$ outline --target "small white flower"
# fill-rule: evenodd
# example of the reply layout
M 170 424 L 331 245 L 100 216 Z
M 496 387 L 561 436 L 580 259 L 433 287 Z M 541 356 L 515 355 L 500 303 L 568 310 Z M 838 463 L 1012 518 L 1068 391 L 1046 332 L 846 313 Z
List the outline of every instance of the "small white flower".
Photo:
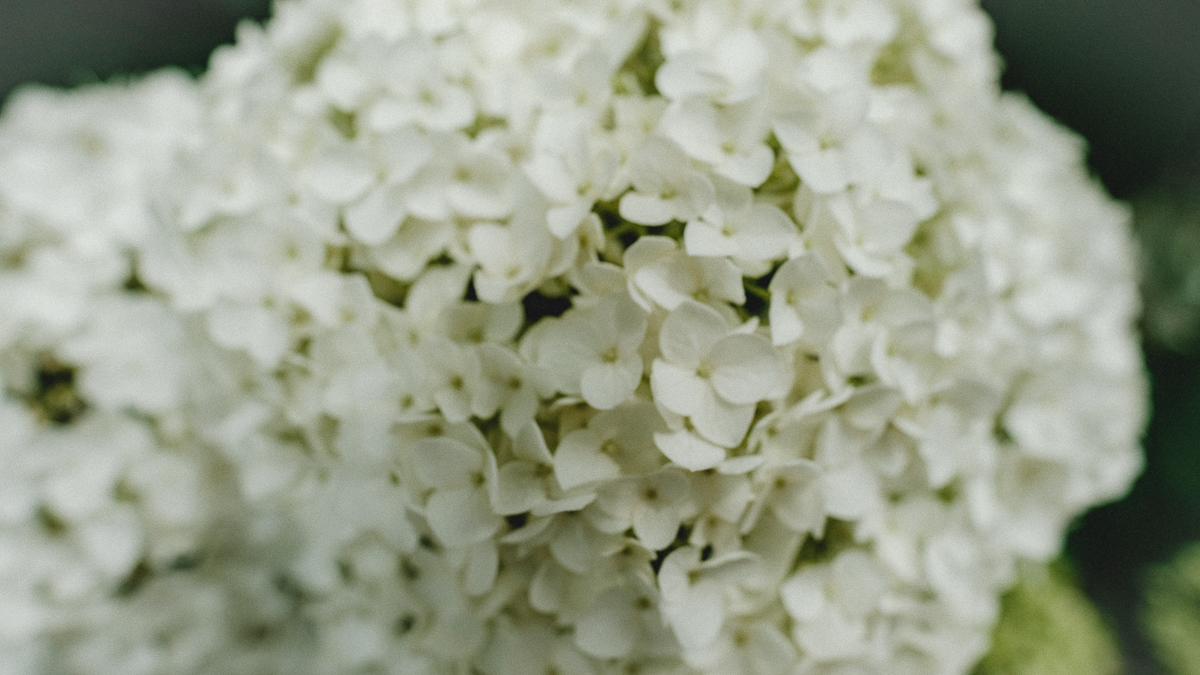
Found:
M 691 546 L 684 546 L 674 551 L 665 558 L 659 572 L 659 584 L 663 598 L 663 613 L 680 643 L 688 653 L 710 646 L 720 633 L 726 619 L 728 587 L 734 585 L 739 577 L 744 578 L 749 568 L 758 562 L 752 554 L 742 551 L 702 560 L 701 550 Z
M 485 541 L 499 529 L 501 520 L 492 510 L 485 468 L 485 449 L 473 446 L 454 438 L 440 437 L 419 440 L 411 450 L 411 461 L 416 478 L 433 490 L 424 504 L 423 513 L 433 531 L 440 541 L 449 546 L 462 547 Z
M 679 250 L 675 242 L 667 237 L 646 236 L 641 238 L 626 250 L 624 260 L 631 295 L 649 312 L 656 305 L 672 311 L 688 300 L 703 302 L 720 306 L 725 303 L 745 304 L 745 294 L 741 272 L 731 261 L 724 257 L 693 257 Z
M 128 299 L 112 297 L 95 300 L 91 319 L 82 332 L 65 343 L 61 350 L 63 357 L 81 368 L 79 386 L 85 398 L 92 404 L 112 410 L 130 406 L 146 412 L 160 413 L 179 405 L 183 389 L 183 379 L 188 375 L 183 348 L 184 328 L 167 307 L 148 299 Z
M 489 412 L 484 406 L 481 363 L 478 354 L 473 350 L 456 345 L 447 339 L 426 341 L 422 346 L 421 355 L 426 375 L 425 387 L 429 390 L 443 416 L 455 423 L 467 420 L 471 415 Z
M 466 127 L 475 119 L 476 111 L 474 98 L 468 90 L 450 82 L 439 58 L 441 52 L 433 42 L 420 39 L 410 39 L 399 42 L 389 53 L 378 55 L 372 65 L 376 70 L 373 74 L 382 86 L 381 95 L 365 109 L 364 121 L 372 130 L 389 131 L 411 124 L 416 124 L 428 130 L 449 131 Z
M 708 51 L 691 50 L 671 55 L 656 73 L 655 84 L 664 97 L 672 101 L 693 98 L 709 99 L 724 105 L 739 103 L 756 96 L 761 92 L 768 67 L 768 51 L 762 40 L 752 30 L 740 28 L 724 34 Z
M 596 504 L 603 513 L 613 519 L 613 525 L 620 531 L 630 528 L 644 546 L 652 550 L 663 549 L 674 540 L 682 521 L 688 495 L 688 479 L 677 469 L 665 468 L 653 473 L 609 482 L 602 487 L 597 496 Z
M 551 253 L 551 242 L 543 227 L 538 230 L 527 221 L 521 221 L 508 226 L 492 223 L 478 223 L 471 228 L 468 234 L 468 243 L 471 253 L 480 265 L 474 276 L 476 291 L 482 301 L 496 303 L 507 302 L 518 298 L 530 287 L 536 284 L 546 269 Z
M 688 157 L 673 140 L 651 135 L 629 160 L 627 166 L 633 190 L 622 196 L 619 205 L 620 216 L 632 222 L 652 226 L 664 225 L 674 220 L 687 221 L 704 212 L 714 200 L 714 189 L 708 177 L 692 168 Z
M 782 364 L 767 339 L 763 336 L 733 332 L 717 311 L 690 300 L 679 305 L 664 322 L 658 339 L 663 356 L 652 364 L 651 384 L 657 402 L 670 411 L 688 417 L 702 438 L 722 447 L 733 447 L 740 443 L 750 425 L 755 403 L 772 395 L 779 386 Z
M 590 419 L 586 427 L 574 430 L 562 437 L 554 453 L 554 470 L 556 478 L 563 490 L 569 490 L 582 485 L 604 481 L 623 475 L 636 475 L 652 471 L 659 466 L 654 449 L 654 432 L 661 426 L 661 421 L 653 406 L 645 403 L 629 403 L 601 413 Z
M 547 224 L 551 232 L 560 239 L 571 235 L 588 216 L 596 201 L 607 196 L 620 163 L 620 157 L 614 148 L 589 139 L 584 128 L 570 120 L 544 115 L 539 125 L 537 148 L 531 161 L 525 165 L 525 172 L 552 205 L 547 212 Z
M 751 103 L 721 107 L 696 99 L 689 99 L 668 108 L 661 121 L 661 132 L 676 143 L 692 158 L 709 165 L 716 174 L 748 187 L 756 187 L 762 184 L 771 173 L 774 163 L 774 154 L 763 140 L 768 127 L 765 111 Z
M 841 320 L 838 291 L 830 284 L 830 271 L 820 255 L 815 253 L 808 253 L 787 261 L 775 272 L 768 289 L 771 295 L 769 310 L 769 323 L 773 345 L 790 344 L 800 339 L 811 345 L 823 345 L 831 338 Z
M 755 480 L 764 484 L 766 492 L 760 499 L 778 520 L 798 533 L 819 532 L 824 526 L 826 512 L 824 486 L 821 469 L 816 463 L 800 458 L 783 464 L 766 468 L 755 473 Z
M 760 277 L 769 270 L 769 261 L 783 257 L 798 238 L 797 228 L 784 212 L 775 206 L 755 201 L 749 188 L 721 179 L 714 179 L 716 198 L 714 206 L 698 219 L 688 222 L 684 232 L 684 247 L 688 255 L 704 257 L 727 256 L 741 267 L 747 276 Z
M 527 363 L 511 351 L 492 343 L 485 343 L 478 346 L 483 378 L 480 398 L 475 407 L 481 417 L 489 417 L 499 409 L 501 426 L 510 436 L 515 437 L 523 426 L 533 420 L 540 399 L 549 397 L 554 391 L 549 374 L 537 365 Z
M 222 346 L 245 351 L 262 367 L 269 367 L 277 363 L 287 349 L 289 336 L 286 320 L 277 312 L 262 306 L 237 304 L 227 301 L 218 303 L 207 314 L 207 329 L 213 341 Z
M 647 322 L 645 313 L 624 292 L 608 296 L 586 311 L 577 310 L 565 316 L 561 322 L 553 325 L 542 339 L 538 363 L 552 373 L 561 392 L 578 395 L 594 407 L 602 410 L 612 408 L 629 399 L 641 381 L 644 366 L 639 350 L 646 332 Z

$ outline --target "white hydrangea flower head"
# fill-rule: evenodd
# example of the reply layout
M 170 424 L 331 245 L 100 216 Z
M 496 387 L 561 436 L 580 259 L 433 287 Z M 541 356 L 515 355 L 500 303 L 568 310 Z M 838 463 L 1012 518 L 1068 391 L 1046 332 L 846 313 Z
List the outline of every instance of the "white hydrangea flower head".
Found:
M 281 0 L 266 25 L 246 24 L 198 82 L 170 73 L 67 93 L 28 90 L 15 96 L 0 123 L 0 673 L 583 674 L 634 672 L 753 675 L 862 673 L 963 675 L 979 660 L 1018 562 L 1054 557 L 1072 517 L 1123 492 L 1139 469 L 1146 387 L 1132 325 L 1138 308 L 1128 216 L 1083 171 L 1081 144 L 1018 97 L 999 92 L 989 21 L 972 0 Z

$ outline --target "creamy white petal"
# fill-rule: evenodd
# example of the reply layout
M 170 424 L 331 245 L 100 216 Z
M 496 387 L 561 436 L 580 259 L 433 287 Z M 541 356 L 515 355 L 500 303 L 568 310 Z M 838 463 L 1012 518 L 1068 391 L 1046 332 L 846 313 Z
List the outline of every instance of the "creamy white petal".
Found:
M 642 543 L 648 548 L 656 550 L 664 548 L 674 540 L 680 525 L 680 517 L 675 507 L 645 505 L 634 513 L 632 525 L 634 533 Z
M 681 430 L 670 433 L 654 433 L 655 444 L 666 457 L 680 466 L 692 471 L 700 471 L 716 467 L 724 461 L 726 456 L 726 450 L 705 440 L 686 430 Z
M 484 470 L 484 459 L 481 451 L 451 438 L 431 438 L 418 441 L 411 451 L 411 461 L 417 477 L 427 486 L 435 488 L 452 488 L 470 485 Z
M 620 469 L 616 462 L 601 451 L 602 440 L 595 432 L 588 429 L 571 431 L 560 442 L 555 452 L 553 463 L 555 476 L 563 490 L 569 490 L 583 484 L 611 479 L 620 475 Z
M 492 536 L 500 528 L 500 519 L 493 513 L 486 490 L 474 487 L 434 491 L 424 507 L 425 516 L 433 532 L 446 546 L 461 547 L 481 542 Z
M 634 355 L 612 363 L 597 363 L 583 371 L 580 388 L 584 400 L 597 409 L 604 410 L 610 409 L 629 399 L 642 379 L 642 364 L 640 356 Z
M 725 602 L 720 585 L 714 582 L 702 580 L 689 588 L 681 597 L 672 598 L 670 602 L 663 605 L 663 613 L 684 650 L 700 650 L 713 642 L 720 632 L 725 620 Z
M 755 404 L 736 405 L 726 402 L 706 387 L 703 391 L 700 405 L 689 418 L 696 431 L 705 439 L 723 447 L 730 448 L 738 446 L 748 430 L 754 414 Z
M 713 368 L 711 375 L 711 385 L 718 395 L 732 404 L 749 404 L 763 399 L 776 389 L 784 370 L 784 365 L 766 338 L 759 335 L 734 334 L 723 338 L 713 346 L 707 360 Z
M 499 467 L 496 494 L 493 504 L 496 513 L 500 515 L 512 515 L 526 512 L 547 498 L 545 487 L 539 473 L 539 467 L 531 462 L 518 460 L 509 462 Z
M 359 201 L 347 207 L 344 212 L 345 227 L 355 239 L 367 245 L 378 245 L 389 239 L 396 233 L 407 214 L 402 193 L 390 186 L 378 186 L 370 191 Z
M 660 348 L 666 361 L 685 367 L 694 367 L 699 365 L 716 342 L 728 332 L 729 328 L 724 318 L 714 309 L 694 301 L 685 301 L 669 314 L 660 329 L 659 340 Z
M 672 412 L 682 415 L 691 415 L 697 412 L 703 404 L 706 393 L 710 385 L 693 370 L 657 359 L 652 363 L 651 376 L 651 387 L 657 402 Z
M 638 636 L 639 624 L 636 607 L 637 598 L 633 589 L 625 587 L 606 590 L 590 604 L 575 625 L 575 644 L 584 652 L 597 658 L 608 659 L 624 657 L 630 653 Z

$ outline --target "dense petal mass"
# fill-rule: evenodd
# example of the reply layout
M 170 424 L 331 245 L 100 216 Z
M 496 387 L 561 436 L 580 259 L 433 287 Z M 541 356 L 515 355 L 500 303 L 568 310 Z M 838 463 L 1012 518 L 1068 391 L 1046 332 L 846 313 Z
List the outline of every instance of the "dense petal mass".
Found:
M 1000 93 L 987 19 L 973 0 L 660 1 L 656 0 L 279 0 L 270 22 L 244 25 L 199 80 L 170 73 L 67 92 L 25 88 L 8 99 L 0 124 L 0 673 L 17 675 L 382 673 L 775 675 L 783 673 L 968 673 L 983 652 L 1014 570 L 1057 554 L 1067 525 L 1086 507 L 1120 496 L 1139 469 L 1145 390 L 1133 325 L 1138 298 L 1126 214 L 1087 178 L 1079 143 L 1018 97 Z

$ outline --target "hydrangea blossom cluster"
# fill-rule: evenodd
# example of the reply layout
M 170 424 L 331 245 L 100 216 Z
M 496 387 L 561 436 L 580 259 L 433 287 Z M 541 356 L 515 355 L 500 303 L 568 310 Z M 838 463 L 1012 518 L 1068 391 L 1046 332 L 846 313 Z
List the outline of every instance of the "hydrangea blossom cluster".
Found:
M 1080 143 L 1016 96 L 1000 95 L 987 18 L 968 0 L 283 0 L 266 26 L 245 25 L 198 83 L 173 73 L 67 93 L 27 91 L 13 99 L 0 125 L 0 673 L 346 673 L 530 675 L 684 673 L 827 675 L 965 673 L 982 654 L 1018 561 L 1053 557 L 1070 518 L 1122 492 L 1138 469 L 1145 389 L 1132 322 L 1137 303 L 1126 215 L 1083 173 Z

